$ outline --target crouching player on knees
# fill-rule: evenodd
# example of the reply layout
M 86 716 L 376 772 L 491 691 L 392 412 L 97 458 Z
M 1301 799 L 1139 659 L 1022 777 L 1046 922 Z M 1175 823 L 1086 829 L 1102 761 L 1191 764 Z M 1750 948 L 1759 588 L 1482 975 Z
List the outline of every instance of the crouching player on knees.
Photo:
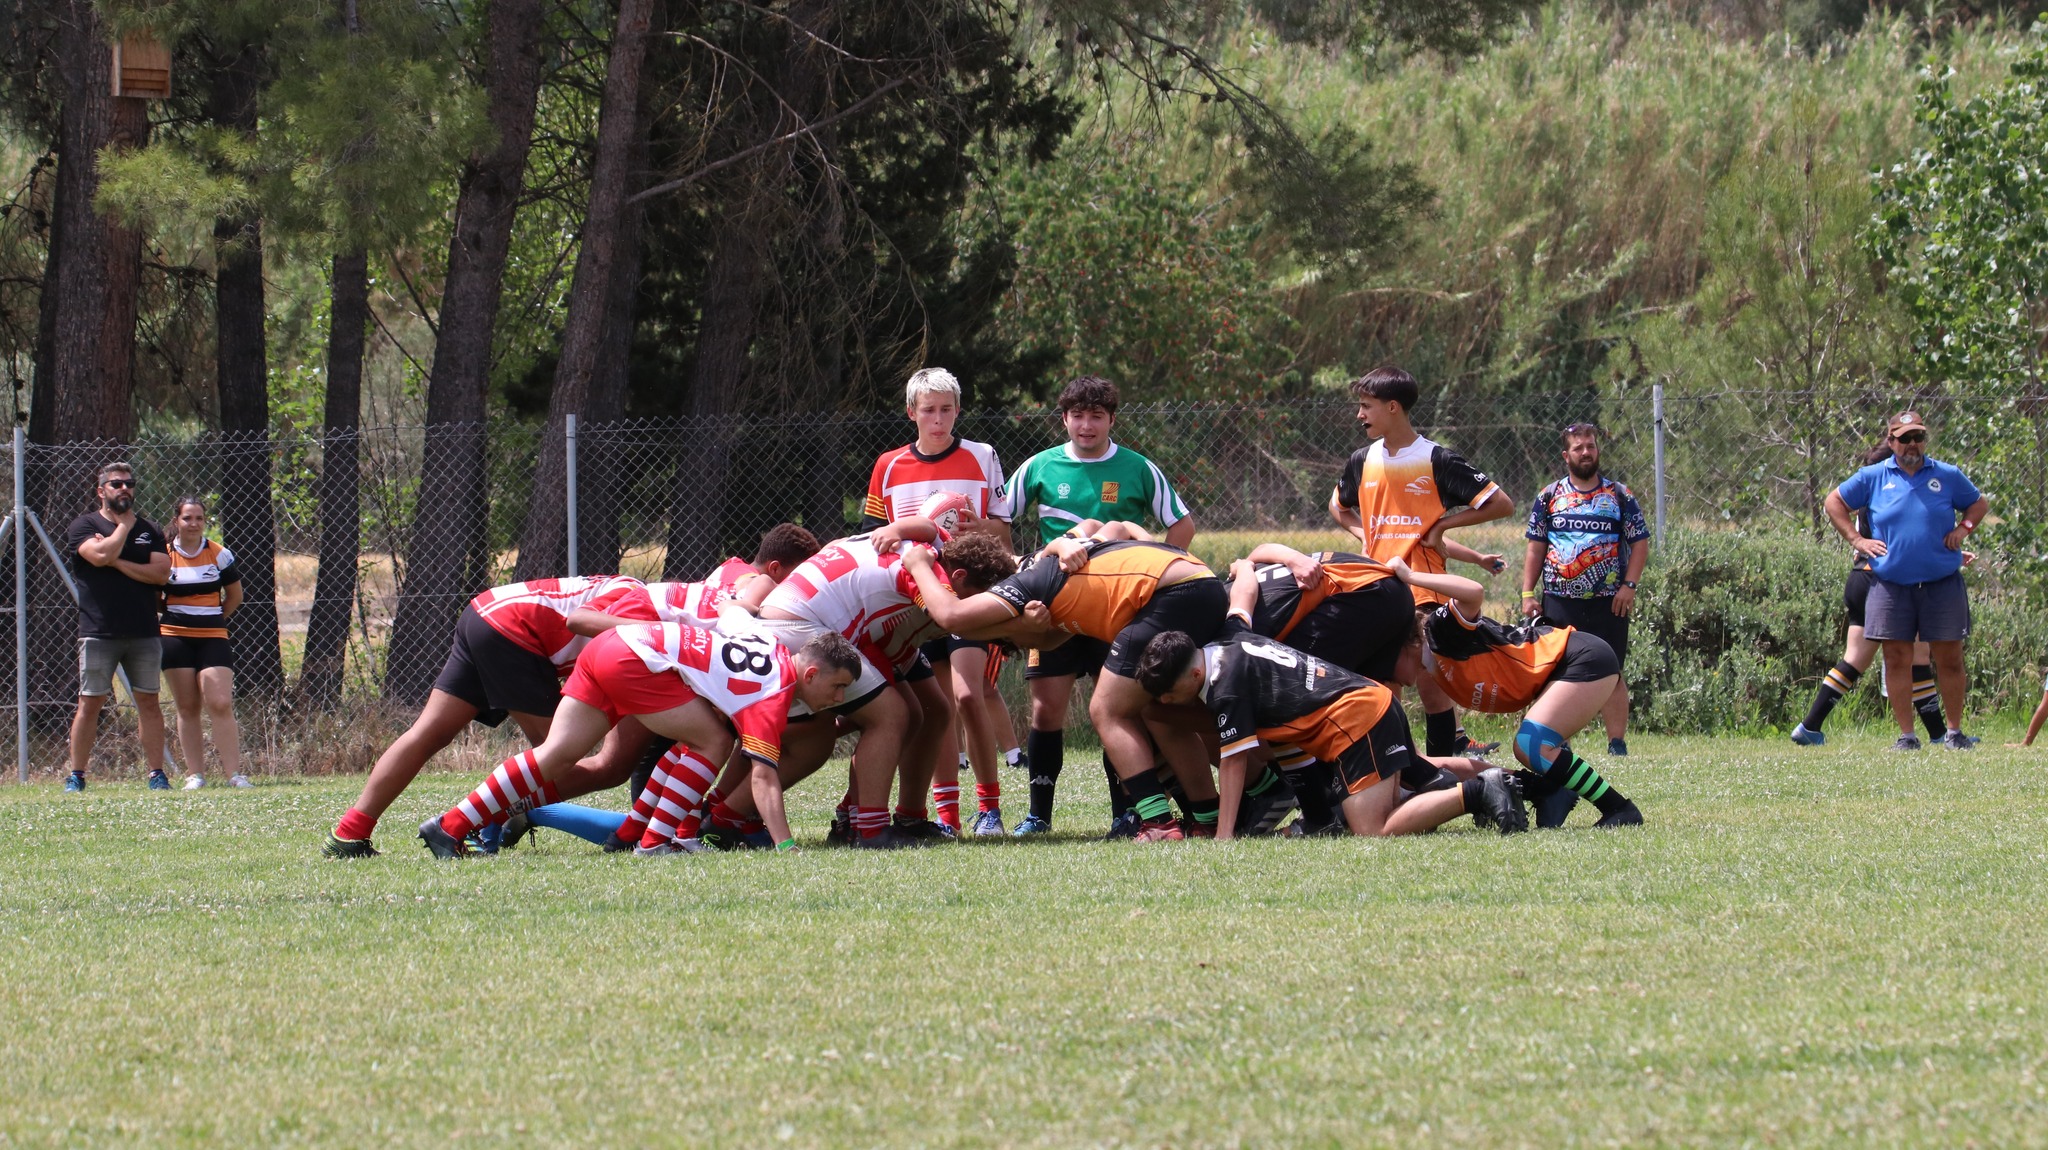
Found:
M 1602 712 L 1621 675 L 1613 650 L 1596 635 L 1534 623 L 1511 628 L 1483 615 L 1483 586 L 1461 576 L 1414 571 L 1396 559 L 1390 564 L 1405 583 L 1438 593 L 1446 599 L 1423 614 L 1424 670 L 1459 704 L 1483 713 L 1506 714 L 1527 710 L 1514 742 L 1515 757 L 1531 771 L 1522 784 L 1536 807 L 1538 828 L 1559 827 L 1579 797 L 1594 804 L 1601 816 L 1596 825 L 1605 828 L 1641 824 L 1640 810 L 1570 748 L 1567 740 Z
M 1202 704 L 1215 716 L 1221 754 L 1217 840 L 1231 839 L 1254 752 L 1263 746 L 1297 748 L 1335 766 L 1347 794 L 1341 808 L 1346 827 L 1355 835 L 1388 836 L 1426 832 L 1469 813 L 1477 824 L 1510 833 L 1528 829 L 1519 796 L 1501 768 L 1492 768 L 1451 788 L 1401 797 L 1400 777 L 1415 757 L 1405 714 L 1389 687 L 1254 633 L 1244 615 L 1233 612 L 1217 641 L 1198 647 L 1187 634 L 1167 631 L 1149 640 L 1137 673 L 1141 688 L 1169 705 Z
M 793 655 L 765 635 L 730 636 L 680 623 L 637 624 L 608 631 L 586 646 L 566 684 L 549 733 L 538 747 L 509 758 L 464 801 L 419 828 L 420 839 L 438 859 L 464 855 L 464 836 L 552 798 L 552 780 L 566 773 L 583 753 L 629 716 L 652 733 L 680 743 L 712 762 L 723 761 L 735 742 L 752 761 L 752 794 L 779 848 L 794 847 L 782 809 L 782 791 L 777 772 L 782 736 L 792 706 L 821 710 L 840 704 L 860 665 L 859 656 L 842 636 L 821 634 Z

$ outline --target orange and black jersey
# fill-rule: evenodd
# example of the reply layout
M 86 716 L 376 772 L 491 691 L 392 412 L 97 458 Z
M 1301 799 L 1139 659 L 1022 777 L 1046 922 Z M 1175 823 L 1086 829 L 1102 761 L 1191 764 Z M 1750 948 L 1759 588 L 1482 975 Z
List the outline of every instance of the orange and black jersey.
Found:
M 1260 635 L 1283 640 L 1318 606 L 1331 597 L 1363 589 L 1395 576 L 1383 563 L 1361 555 L 1324 551 L 1310 556 L 1321 565 L 1323 576 L 1315 587 L 1305 590 L 1300 587 L 1290 569 L 1282 563 L 1257 565 L 1258 598 L 1253 607 L 1252 628 Z
M 1334 762 L 1368 734 L 1394 704 L 1392 692 L 1383 685 L 1252 632 L 1235 615 L 1224 623 L 1224 637 L 1202 648 L 1205 669 L 1201 697 L 1216 718 L 1222 755 L 1229 756 L 1263 744 L 1296 746 L 1321 760 Z
M 1335 495 L 1340 506 L 1358 512 L 1367 554 L 1383 562 L 1400 556 L 1417 572 L 1443 573 L 1447 570 L 1443 553 L 1423 545 L 1422 540 L 1432 526 L 1455 508 L 1481 506 L 1500 488 L 1491 479 L 1454 450 L 1420 436 L 1404 448 L 1389 453 L 1382 438 L 1353 453 L 1341 474 Z M 1442 597 L 1418 587 L 1413 592 L 1418 603 L 1437 602 Z
M 1071 633 L 1110 642 L 1149 604 L 1166 570 L 1180 560 L 1202 565 L 1184 550 L 1157 543 L 1131 541 L 1089 542 L 1084 569 L 1069 575 L 1052 555 L 1042 555 L 1035 562 L 989 589 L 1019 614 L 1033 599 L 1045 604 L 1051 613 L 1053 625 Z M 1214 578 L 1205 566 L 1198 578 Z
M 1431 659 L 1426 660 L 1430 674 L 1458 706 L 1484 713 L 1512 713 L 1528 707 L 1541 691 L 1564 654 L 1573 629 L 1533 622 L 1511 627 L 1483 615 L 1475 621 L 1466 619 L 1455 603 L 1442 603 L 1426 618 L 1424 632 Z

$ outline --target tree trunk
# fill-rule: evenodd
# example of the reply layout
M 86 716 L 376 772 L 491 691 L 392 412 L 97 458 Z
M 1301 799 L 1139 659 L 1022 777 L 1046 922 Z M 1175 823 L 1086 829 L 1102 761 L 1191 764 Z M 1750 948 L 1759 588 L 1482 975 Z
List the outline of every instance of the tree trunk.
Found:
M 279 643 L 275 574 L 275 524 L 272 491 L 261 218 L 253 210 L 215 222 L 216 272 L 217 391 L 223 444 L 220 505 L 223 541 L 236 554 L 242 574 L 243 602 L 233 623 L 237 657 L 237 686 L 242 695 L 276 701 L 285 688 Z M 214 124 L 252 140 L 257 129 L 257 101 L 263 83 L 261 50 L 246 45 L 215 71 L 209 111 Z
M 411 704 L 423 702 L 442 661 L 462 607 L 474 591 L 471 558 L 486 547 L 488 497 L 484 424 L 494 325 L 500 299 L 513 218 L 522 186 L 539 94 L 545 8 L 541 0 L 494 0 L 487 10 L 486 55 L 487 112 L 497 137 L 490 152 L 470 158 L 461 180 L 434 361 L 427 389 L 427 425 L 419 496 L 408 547 L 406 572 L 387 654 L 386 697 Z
M 565 419 L 571 413 L 586 423 L 592 420 L 592 390 L 611 309 L 615 265 L 628 211 L 622 203 L 635 188 L 631 170 L 638 119 L 640 81 L 655 0 L 620 0 L 601 104 L 589 198 L 540 457 L 528 509 L 516 574 L 521 580 L 567 573 Z
M 333 257 L 322 460 L 319 494 L 321 527 L 315 597 L 310 616 L 300 684 L 301 698 L 312 708 L 329 708 L 341 695 L 348 637 L 355 602 L 361 531 L 359 505 L 359 439 L 360 403 L 368 306 L 367 257 L 362 248 Z
M 766 270 L 762 238 L 755 234 L 758 224 L 741 199 L 728 198 L 715 230 L 718 240 L 707 271 L 687 416 L 697 422 L 686 434 L 694 438 L 697 451 L 678 454 L 672 489 L 670 525 L 663 577 L 672 580 L 701 579 L 722 556 L 730 432 L 725 420 L 745 374 Z

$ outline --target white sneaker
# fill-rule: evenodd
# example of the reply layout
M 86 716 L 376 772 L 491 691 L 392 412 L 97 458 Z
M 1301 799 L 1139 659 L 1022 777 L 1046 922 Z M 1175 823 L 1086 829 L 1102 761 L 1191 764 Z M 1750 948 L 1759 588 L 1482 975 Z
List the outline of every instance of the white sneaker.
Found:
M 706 853 L 710 850 L 703 845 L 700 838 L 695 837 L 674 840 L 674 844 L 680 852 L 692 854 Z
M 187 775 L 184 785 L 182 789 L 186 791 L 195 791 L 203 788 L 205 784 L 202 776 L 197 774 Z
M 234 774 L 229 781 L 230 785 L 235 788 L 252 788 L 254 784 L 245 774 Z

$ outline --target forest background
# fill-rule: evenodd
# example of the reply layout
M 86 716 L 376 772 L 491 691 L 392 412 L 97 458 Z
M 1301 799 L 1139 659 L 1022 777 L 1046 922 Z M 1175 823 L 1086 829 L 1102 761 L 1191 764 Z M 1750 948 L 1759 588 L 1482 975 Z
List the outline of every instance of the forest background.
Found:
M 954 369 L 976 411 L 1034 412 L 1072 374 L 1108 375 L 1131 402 L 1323 409 L 1367 366 L 1399 361 L 1444 401 L 1528 417 L 1615 415 L 1651 387 L 1727 409 L 1699 454 L 1769 449 L 1751 497 L 1721 504 L 1736 528 L 1804 481 L 1805 502 L 1766 525 L 1827 569 L 1812 506 L 1888 401 L 1945 404 L 1947 443 L 1995 472 L 2008 507 L 2048 510 L 2042 328 L 2041 39 L 2026 30 L 2043 5 L 1767 0 L 1041 2 L 569 0 L 163 0 L 13 0 L 0 30 L 0 358 L 32 444 L 94 446 L 30 456 L 29 503 L 61 521 L 85 502 L 84 458 L 148 441 L 226 443 L 206 492 L 249 573 L 257 612 L 274 601 L 280 506 L 307 506 L 320 582 L 302 649 L 281 655 L 275 606 L 237 630 L 250 679 L 279 707 L 331 703 L 343 689 L 370 537 L 359 429 L 424 428 L 398 512 L 395 635 L 378 689 L 401 702 L 424 693 L 462 600 L 490 578 L 565 570 L 564 422 L 781 420 L 830 438 L 835 422 L 899 408 L 901 380 L 923 364 Z M 668 530 L 673 571 L 737 542 L 715 508 L 754 476 L 737 440 L 691 435 Z M 2010 513 L 1991 534 L 2017 629 L 2001 677 L 2041 650 L 2023 609 L 2039 600 L 2048 515 Z M 1756 630 L 1690 593 L 1668 626 L 1719 667 L 1727 637 Z M 168 99 L 117 97 L 116 43 L 169 51 Z M 585 514 L 584 568 L 619 556 L 617 522 Z M 839 516 L 843 467 L 797 505 L 821 525 Z M 1800 658 L 1832 641 L 1804 623 L 1775 644 Z M 1786 651 L 1765 649 L 1737 692 L 1754 692 Z M 1696 571 L 1743 570 L 1719 545 Z

